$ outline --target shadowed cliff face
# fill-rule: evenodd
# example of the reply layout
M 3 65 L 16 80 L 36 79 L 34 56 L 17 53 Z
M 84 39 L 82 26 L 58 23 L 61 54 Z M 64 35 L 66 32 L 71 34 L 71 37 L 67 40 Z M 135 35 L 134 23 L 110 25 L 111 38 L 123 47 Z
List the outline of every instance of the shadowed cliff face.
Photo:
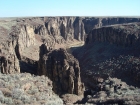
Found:
M 104 17 L 100 18 L 96 17 L 98 18 L 94 18 L 90 17 L 92 18 L 86 17 L 88 18 L 83 19 L 85 31 L 86 35 L 87 34 L 94 28 L 99 28 L 105 26 L 113 25 L 118 24 L 130 23 L 135 22 L 140 22 L 140 19 L 138 18 L 130 18 L 116 17 L 108 17 L 110 18 Z
M 68 93 L 73 94 L 82 95 L 84 90 L 84 86 L 81 82 L 80 71 L 79 63 L 72 55 L 68 54 L 66 50 L 62 49 L 56 50 L 52 50 L 50 49 L 48 50 L 46 45 L 44 43 L 40 48 L 40 58 L 38 64 L 38 74 L 41 75 L 45 75 L 49 77 L 53 82 L 53 89 L 57 94 L 61 94 Z
M 19 63 L 15 55 L 14 54 L 12 55 L 2 55 L 4 54 L 0 55 L 0 72 L 4 73 L 5 74 L 11 74 L 16 73 L 20 73 L 20 70 Z
M 140 82 L 139 73 L 140 73 L 139 68 L 140 67 L 139 62 L 139 57 L 140 49 L 139 45 L 140 41 L 139 37 L 140 35 L 140 24 L 138 23 L 135 23 L 131 24 L 115 25 L 98 28 L 93 29 L 88 35 L 84 46 L 78 49 L 74 53 L 75 56 L 79 61 L 81 69 L 85 82 L 86 83 L 91 87 L 93 87 L 91 83 L 91 82 L 88 83 L 88 81 L 93 81 L 94 82 L 99 78 L 106 78 L 109 76 L 120 78 L 124 81 L 125 81 L 130 85 L 139 86 L 139 80 Z
M 89 44 L 97 41 L 102 42 L 107 42 L 111 44 L 115 44 L 119 46 L 123 46 L 126 47 L 131 46 L 135 45 L 134 46 L 139 43 L 140 39 L 139 40 L 140 30 L 140 23 L 135 23 L 133 24 L 117 25 L 108 26 L 100 28 L 96 28 L 91 31 L 88 35 L 87 39 L 86 40 L 86 44 Z

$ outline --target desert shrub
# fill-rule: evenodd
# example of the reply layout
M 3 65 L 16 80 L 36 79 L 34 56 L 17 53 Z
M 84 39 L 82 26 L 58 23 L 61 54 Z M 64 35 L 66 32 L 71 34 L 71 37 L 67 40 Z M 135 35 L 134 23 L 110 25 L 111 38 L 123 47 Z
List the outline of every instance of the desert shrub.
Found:
M 39 93 L 41 94 L 37 97 L 37 100 L 43 100 L 47 99 L 47 101 L 49 97 L 46 97 L 48 96 L 43 93 Z M 52 98 L 52 97 L 51 96 L 51 98 Z
M 117 90 L 116 92 L 119 96 L 120 94 L 121 96 L 122 92 L 121 90 Z
M 1 90 L 0 91 L 0 96 L 3 96 L 3 94 Z
M 0 92 L 0 103 L 3 103 L 8 105 L 12 105 L 13 103 L 12 99 L 8 97 L 5 97 L 1 91 Z
M 31 102 L 33 102 L 37 101 L 35 97 L 30 97 Z
M 39 92 L 38 89 L 39 88 L 34 88 L 32 89 L 27 91 L 27 93 L 33 95 Z
M 108 91 L 107 92 L 108 97 L 110 97 L 114 96 L 114 92 Z
M 20 84 L 15 84 L 15 88 L 20 88 L 21 87 Z
M 131 90 L 135 90 L 135 87 L 134 86 L 130 86 L 129 89 Z
M 0 102 L 3 103 L 4 103 L 4 99 L 5 97 L 1 95 L 0 96 Z
M 29 96 L 25 95 L 23 95 L 21 96 L 21 100 L 24 104 L 28 104 L 26 103 L 30 104 L 30 100 L 31 101 Z
M 17 99 L 21 99 L 21 97 L 24 93 L 25 92 L 21 89 L 15 88 L 14 90 L 13 88 L 12 94 L 12 98 Z
M 12 99 L 10 98 L 5 97 L 4 99 L 4 103 L 8 105 L 12 105 L 13 103 Z
M 4 96 L 10 97 L 11 95 L 11 91 L 7 88 L 1 88 L 2 93 L 3 91 Z
M 52 88 L 52 83 L 47 77 L 43 76 L 32 76 L 31 74 L 27 73 L 21 73 L 19 74 L 0 74 L 0 103 L 7 105 L 18 105 L 29 104 L 34 103 L 38 105 L 42 105 L 41 104 L 42 101 L 44 105 L 47 104 L 45 105 L 52 104 L 50 105 L 56 104 L 60 105 L 64 103 L 63 102 L 58 96 L 53 93 Z M 27 90 L 25 89 L 24 91 L 24 87 L 25 87 L 29 88 Z M 41 91 L 38 90 L 41 89 Z
M 15 103 L 15 105 L 24 105 L 22 101 L 20 100 L 13 99 L 13 103 Z
M 127 90 L 127 88 L 122 88 L 121 90 L 126 92 Z

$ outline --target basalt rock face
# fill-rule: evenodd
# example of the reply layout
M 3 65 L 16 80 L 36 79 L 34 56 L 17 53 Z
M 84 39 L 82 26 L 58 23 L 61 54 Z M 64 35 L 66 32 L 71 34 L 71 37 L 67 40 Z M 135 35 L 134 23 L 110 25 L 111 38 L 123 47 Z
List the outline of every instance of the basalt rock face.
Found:
M 37 60 L 39 59 L 38 55 L 39 53 L 38 49 L 39 50 L 38 46 L 39 46 L 39 44 L 36 38 L 34 31 L 34 27 L 32 25 L 28 24 L 19 24 L 19 31 L 17 43 L 15 52 L 19 60 L 21 71 L 22 72 L 28 72 L 33 74 L 37 74 Z M 36 45 L 37 43 L 38 45 Z
M 114 17 L 106 18 L 98 17 L 100 18 L 88 17 L 45 17 L 39 18 L 35 17 L 37 18 L 26 18 L 21 21 L 21 19 L 17 20 L 17 21 L 21 22 L 25 22 L 33 26 L 35 34 L 41 35 L 42 36 L 49 35 L 54 37 L 56 41 L 57 39 L 60 44 L 62 42 L 59 42 L 60 39 L 64 39 L 66 41 L 73 41 L 75 39 L 80 41 L 84 41 L 86 39 L 86 35 L 94 28 L 99 28 L 103 26 L 118 24 L 128 23 L 135 22 L 140 22 L 140 19 L 138 18 L 128 18 Z
M 116 17 L 112 18 L 80 17 L 36 17 L 34 18 L 22 18 L 5 21 L 0 21 L 0 72 L 8 74 L 23 72 L 28 72 L 34 74 L 41 75 L 45 75 L 49 77 L 53 82 L 53 90 L 59 95 L 67 93 L 79 95 L 78 98 L 82 95 L 84 90 L 84 86 L 81 81 L 80 72 L 80 67 L 83 80 L 88 88 L 93 89 L 97 84 L 99 82 L 107 88 L 108 83 L 103 82 L 103 80 L 110 76 L 120 78 L 125 81 L 134 84 L 139 84 L 140 80 L 140 58 L 138 57 L 140 52 L 139 46 L 140 42 L 139 38 L 140 34 L 140 18 L 122 18 Z M 87 100 L 90 104 L 91 102 L 97 103 L 104 100 L 98 98 L 103 95 L 103 98 L 109 101 L 115 100 L 114 98 L 109 100 L 105 98 L 106 96 L 110 97 L 110 92 L 108 95 L 108 91 L 113 87 L 108 88 L 110 89 L 105 89 L 104 92 L 100 91 L 96 92 L 98 94 L 91 94 L 96 97 L 98 102 L 94 102 L 97 100 L 93 100 L 89 96 Z M 75 42 L 81 42 L 85 41 L 85 45 L 73 53 L 78 60 L 75 59 L 72 55 L 67 53 L 67 51 L 61 48 L 69 48 L 68 45 L 70 43 L 72 47 L 76 48 Z M 117 96 L 120 94 L 113 91 Z M 130 92 L 140 92 L 138 90 Z M 99 86 L 98 89 L 102 90 Z M 139 96 L 135 99 L 138 100 Z M 105 104 L 105 101 L 102 103 Z M 116 97 L 115 95 L 112 97 Z
M 33 27 L 31 25 L 25 24 L 27 25 L 21 25 L 20 28 L 20 32 L 18 36 L 18 43 L 19 47 L 18 45 L 20 53 L 22 53 L 25 47 L 28 47 L 32 45 L 35 45 L 35 36 Z
M 124 46 L 125 47 L 138 44 L 140 40 L 139 38 L 140 32 L 140 23 L 134 23 L 132 24 L 118 25 L 102 27 L 103 28 L 96 28 L 91 31 L 88 35 L 87 39 L 86 40 L 86 44 L 87 44 L 98 41 L 101 42 L 107 42 L 111 44 L 115 44 L 120 46 Z
M 17 34 L 19 34 L 19 30 L 17 29 L 14 28 L 16 27 L 12 27 L 12 31 L 10 32 L 8 36 L 7 35 L 0 39 L 1 40 L 0 43 L 0 63 L 1 69 L 0 69 L 2 73 L 10 74 L 13 73 L 19 73 L 20 71 L 19 63 L 15 50 L 16 52 L 17 46 L 18 37 Z
M 102 17 L 98 18 L 97 16 L 97 18 L 91 17 L 87 17 L 83 19 L 84 26 L 85 30 L 86 35 L 87 34 L 94 28 L 100 28 L 104 26 L 112 25 L 117 24 L 122 24 L 127 23 L 140 22 L 140 19 L 138 18 L 127 18 L 123 17 L 125 18 L 121 17 Z
M 27 71 L 29 67 L 27 68 L 25 67 L 31 64 L 29 62 L 27 63 L 24 62 L 30 61 L 25 59 L 29 59 L 33 60 L 30 54 L 32 52 L 28 53 L 26 54 L 25 51 L 25 49 L 31 47 L 29 46 L 33 46 L 37 43 L 35 43 L 36 39 L 35 41 L 35 36 L 34 32 L 33 27 L 28 24 L 24 24 L 20 25 L 20 23 L 18 26 L 13 28 L 11 33 L 10 34 L 10 38 L 12 41 L 13 44 L 14 42 L 16 43 L 12 46 L 14 46 L 15 57 L 16 56 L 19 63 L 18 64 L 20 65 L 20 69 L 22 72 L 26 71 L 31 73 L 33 72 Z M 31 57 L 28 58 L 28 57 L 29 56 Z M 32 70 L 34 68 L 33 66 Z M 36 72 L 35 70 L 34 74 Z M 30 49 L 29 51 L 31 51 Z M 28 54 L 28 55 L 27 57 L 27 55 Z
M 85 32 L 84 29 L 84 24 L 82 20 L 82 18 L 76 17 L 49 17 L 51 18 L 47 17 L 44 17 L 44 25 L 40 26 L 41 27 L 36 28 L 36 32 L 37 34 L 46 35 L 50 35 L 54 36 L 57 41 L 57 37 L 59 36 L 59 37 L 61 36 L 64 40 L 68 41 L 72 41 L 74 39 L 81 40 L 79 41 L 84 41 Z
M 47 75 L 53 82 L 53 90 L 58 94 L 68 93 L 73 94 L 82 95 L 84 90 L 84 85 L 81 83 L 80 72 L 79 62 L 71 55 L 67 53 L 67 51 L 63 49 L 55 50 L 48 49 L 44 43 L 40 48 L 40 58 L 38 64 L 39 62 L 38 73 L 40 75 Z
M 5 74 L 19 73 L 20 71 L 19 63 L 16 56 L 14 55 L 16 54 L 11 55 L 13 54 L 7 55 L 5 55 L 1 54 L 0 57 L 0 71 Z
M 80 41 L 84 41 L 86 39 L 86 35 L 94 28 L 99 28 L 103 26 L 118 24 L 128 23 L 135 22 L 140 22 L 140 19 L 138 18 L 122 18 L 118 17 L 106 18 L 102 18 L 86 17 L 44 17 L 43 20 L 44 24 L 40 25 L 35 27 L 35 33 L 41 35 L 51 35 L 56 37 L 56 40 L 58 36 L 61 36 L 64 40 L 69 41 L 73 41 L 73 39 L 79 40 Z M 34 20 L 35 19 L 31 20 L 34 21 Z
M 16 72 L 15 67 L 19 72 L 20 70 L 20 66 L 21 64 L 22 71 L 26 71 L 24 68 L 32 67 L 33 72 L 36 67 L 36 63 L 39 59 L 39 46 L 41 46 L 43 40 L 43 43 L 46 43 L 53 48 L 57 49 L 62 47 L 66 49 L 65 45 L 69 43 L 74 43 L 74 40 L 81 41 L 85 41 L 86 37 L 86 36 L 90 31 L 92 28 L 93 30 L 91 34 L 87 36 L 90 38 L 88 42 L 92 42 L 94 38 L 92 38 L 92 34 L 92 33 L 96 33 L 98 34 L 100 30 L 101 32 L 106 33 L 106 35 L 104 34 L 105 37 L 100 36 L 95 34 L 95 38 L 97 36 L 96 40 L 103 41 L 108 41 L 111 43 L 123 44 L 124 46 L 128 46 L 137 43 L 136 39 L 140 36 L 137 36 L 133 35 L 133 32 L 130 36 L 129 34 L 123 36 L 123 35 L 118 36 L 118 31 L 114 31 L 119 29 L 103 28 L 99 29 L 95 29 L 96 32 L 94 32 L 93 28 L 97 28 L 108 25 L 135 22 L 139 22 L 140 20 L 139 18 L 125 18 L 113 17 L 108 18 L 80 17 L 36 17 L 34 18 L 22 18 L 5 21 L 0 21 L 0 36 L 1 50 L 3 55 L 7 55 L 11 56 L 12 61 L 19 62 L 15 64 L 13 63 L 12 69 L 13 67 Z M 111 35 L 110 33 L 115 34 L 115 36 L 109 36 L 109 40 L 107 35 L 108 34 Z M 29 64 L 25 62 L 32 62 L 31 65 L 33 66 L 27 65 Z M 120 33 L 124 34 L 123 32 L 119 32 Z M 128 38 L 123 38 L 126 37 Z M 88 44 L 87 40 L 86 41 Z
M 140 24 L 138 23 L 130 23 L 132 24 L 115 25 L 98 28 L 93 29 L 88 35 L 84 46 L 78 49 L 73 53 L 75 56 L 79 61 L 82 73 L 82 75 L 84 78 L 85 84 L 86 82 L 89 87 L 93 87 L 93 82 L 95 82 L 95 79 L 102 78 L 106 79 L 109 76 L 120 78 L 124 81 L 131 85 L 135 86 L 139 86 L 139 79 L 140 81 L 139 75 L 140 71 L 139 70 L 139 57 L 140 49 L 139 45 L 140 41 L 139 37 L 140 35 Z
M 1 67 L 2 73 L 11 73 L 20 72 L 20 68 L 19 65 L 20 61 L 18 61 L 22 59 L 22 57 L 24 49 L 25 48 L 35 44 L 35 39 L 34 32 L 33 28 L 32 28 L 28 25 L 19 25 L 17 26 L 13 26 L 12 25 L 11 30 L 8 36 L 3 40 L 6 42 L 1 42 Z

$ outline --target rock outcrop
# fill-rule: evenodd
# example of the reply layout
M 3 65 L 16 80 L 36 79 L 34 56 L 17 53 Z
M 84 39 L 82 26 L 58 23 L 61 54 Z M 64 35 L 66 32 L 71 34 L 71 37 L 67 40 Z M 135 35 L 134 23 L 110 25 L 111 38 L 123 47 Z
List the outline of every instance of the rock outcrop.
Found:
M 140 81 L 139 75 L 140 71 L 139 70 L 139 57 L 140 49 L 139 45 L 140 41 L 139 34 L 140 36 L 140 24 L 138 23 L 130 23 L 132 24 L 115 25 L 98 28 L 93 29 L 88 35 L 84 46 L 74 51 L 74 53 L 73 53 L 75 56 L 79 61 L 82 73 L 82 77 L 84 77 L 85 85 L 88 85 L 89 87 L 93 87 L 93 82 L 95 82 L 94 76 L 95 77 L 99 78 L 100 77 L 106 79 L 108 76 L 120 78 L 124 81 L 130 85 L 137 86 L 139 87 L 139 79 Z
M 129 23 L 136 22 L 140 22 L 140 19 L 138 18 L 124 18 L 116 17 L 104 18 L 98 17 L 100 18 L 88 17 L 44 17 L 43 20 L 44 24 L 36 26 L 35 29 L 35 33 L 41 35 L 47 35 L 58 36 L 62 36 L 63 39 L 67 41 L 73 41 L 73 39 L 79 40 L 80 41 L 84 41 L 86 39 L 86 35 L 94 28 L 99 28 L 103 26 L 118 24 Z M 33 21 L 37 19 L 31 19 Z
M 103 26 L 118 24 L 129 23 L 136 22 L 140 22 L 140 19 L 138 18 L 130 18 L 112 17 L 107 17 L 103 18 L 101 17 L 97 18 L 91 17 L 44 17 L 40 18 L 36 17 L 37 18 L 31 18 L 19 19 L 17 20 L 18 22 L 24 24 L 22 23 L 27 23 L 33 26 L 35 34 L 42 35 L 40 36 L 50 35 L 56 38 L 56 40 L 59 35 L 59 37 L 61 36 L 64 40 L 69 41 L 73 41 L 73 39 L 79 40 L 80 41 L 84 41 L 86 37 L 87 34 L 94 28 L 99 28 Z
M 87 34 L 94 28 L 100 28 L 104 26 L 106 26 L 118 24 L 131 23 L 136 22 L 140 22 L 140 19 L 139 18 L 135 18 L 131 17 L 133 18 L 125 17 L 98 17 L 100 18 L 96 17 L 86 17 L 83 19 L 85 31 L 86 35 Z
M 18 36 L 17 36 L 19 33 L 18 29 L 17 29 L 14 27 L 12 27 L 12 30 L 7 37 L 7 39 L 5 38 L 6 39 L 2 38 L 0 40 L 1 40 L 0 43 L 0 60 L 1 72 L 4 73 L 8 74 L 11 73 L 9 74 L 14 73 L 18 73 L 20 72 L 19 61 L 16 54 L 17 44 Z
M 103 42 L 107 42 L 111 44 L 114 44 L 126 47 L 129 46 L 138 44 L 140 40 L 139 38 L 140 32 L 140 23 L 135 23 L 131 24 L 119 25 L 108 26 L 100 28 L 96 28 L 91 31 L 88 35 L 86 40 L 86 44 L 91 43 L 96 41 Z
M 32 46 L 36 44 L 35 41 L 35 35 L 34 31 L 33 26 L 32 26 L 28 24 L 23 25 L 25 24 L 20 25 L 22 26 L 18 25 L 20 26 L 19 29 L 20 31 L 18 35 L 18 45 L 20 53 L 22 53 L 25 48 L 31 46 L 32 44 Z
M 140 18 L 136 18 L 104 17 L 47 17 L 36 17 L 34 18 L 24 18 L 5 20 L 6 21 L 1 20 L 0 23 L 0 70 L 2 73 L 9 74 L 23 72 L 29 72 L 33 74 L 44 75 L 48 76 L 53 82 L 53 90 L 58 94 L 68 93 L 71 94 L 82 95 L 84 90 L 84 86 L 81 81 L 80 73 L 80 67 L 81 68 L 83 79 L 87 84 L 86 85 L 92 88 L 93 84 L 96 80 L 101 82 L 105 77 L 112 76 L 116 76 L 126 80 L 133 82 L 132 80 L 139 82 L 140 81 L 139 64 L 139 59 L 138 57 L 140 52 L 139 47 L 136 46 L 140 44 L 140 38 L 139 40 L 140 32 Z M 86 44 L 79 50 L 74 55 L 79 59 L 76 60 L 72 55 L 67 53 L 67 51 L 61 48 L 70 48 L 67 46 L 76 47 L 74 43 L 86 41 Z M 26 83 L 24 87 L 28 90 L 30 86 Z M 125 58 L 118 58 L 122 54 Z M 134 78 L 122 78 L 125 76 Z M 106 95 L 105 91 L 102 95 Z M 96 96 L 100 96 L 99 92 Z M 127 54 L 129 58 L 127 59 Z M 80 66 L 78 61 L 80 61 Z M 41 91 L 43 89 L 38 89 Z
M 58 94 L 68 93 L 73 94 L 82 95 L 84 90 L 84 86 L 81 82 L 80 71 L 79 63 L 72 55 L 68 54 L 66 50 L 62 49 L 54 50 L 48 49 L 46 45 L 44 43 L 40 48 L 40 58 L 38 64 L 39 62 L 38 73 L 40 75 L 47 75 L 53 82 L 53 90 Z
M 16 56 L 14 55 L 16 54 L 5 55 L 1 53 L 0 58 L 0 72 L 4 73 L 5 74 L 11 74 L 16 73 L 20 73 L 20 69 L 18 60 Z
M 13 25 L 19 31 L 17 35 L 19 37 L 16 39 L 12 39 L 17 43 L 15 48 L 19 50 L 18 54 L 19 60 L 21 56 L 22 56 L 35 60 L 39 60 L 39 55 L 38 57 L 39 50 L 39 46 L 42 44 L 42 40 L 40 39 L 44 39 L 49 42 L 55 42 L 54 44 L 55 48 L 57 48 L 66 47 L 63 45 L 67 45 L 69 43 L 67 42 L 74 43 L 74 40 L 83 41 L 85 41 L 87 35 L 93 28 L 97 28 L 108 25 L 120 24 L 127 23 L 135 22 L 139 22 L 140 20 L 139 18 L 126 18 L 114 17 L 106 18 L 108 17 L 103 18 L 101 17 L 97 18 L 91 17 L 36 17 L 34 18 L 22 18 L 7 20 L 8 21 L 1 20 L 0 31 L 1 29 L 1 35 L 2 39 L 9 40 L 9 39 L 5 36 L 10 35 Z M 30 50 L 34 47 L 38 51 Z M 33 58 L 32 55 L 35 55 Z M 29 53 L 32 52 L 32 54 Z
M 43 35 L 51 35 L 56 37 L 57 38 L 59 36 L 61 36 L 64 40 L 69 41 L 73 41 L 73 39 L 76 39 L 80 41 L 84 41 L 85 32 L 84 31 L 84 23 L 82 22 L 82 18 L 76 17 L 52 17 L 48 18 L 50 17 L 45 17 L 44 20 L 44 26 L 39 27 L 39 29 L 36 29 L 36 33 Z
M 43 42 L 44 43 L 45 43 L 47 47 L 53 49 L 57 49 L 63 47 L 65 48 L 65 46 L 68 42 L 71 43 L 75 41 L 73 40 L 84 41 L 85 39 L 87 34 L 89 33 L 88 38 L 87 36 L 86 44 L 88 44 L 95 41 L 104 42 L 108 42 L 114 44 L 116 44 L 122 46 L 127 46 L 136 45 L 139 41 L 139 24 L 120 25 L 108 27 L 101 27 L 104 26 L 109 25 L 126 23 L 135 22 L 139 22 L 140 20 L 139 18 L 119 18 L 115 17 L 109 18 L 79 17 L 43 17 L 39 18 L 35 17 L 37 18 L 25 18 L 1 22 L 0 28 L 1 32 L 0 34 L 1 52 L 2 55 L 0 58 L 5 60 L 1 60 L 1 65 L 3 73 L 12 73 L 9 71 L 16 71 L 20 72 L 20 70 L 25 71 L 27 71 L 24 69 L 31 68 L 31 72 L 38 71 L 34 69 L 37 68 L 36 63 L 39 59 L 39 46 L 41 46 Z M 82 66 L 85 64 L 81 65 L 82 69 L 86 67 L 87 66 L 83 67 Z M 94 60 L 98 59 L 98 55 Z M 99 50 L 100 53 L 103 50 Z M 13 24 L 10 26 L 11 22 Z M 80 54 L 81 52 L 80 51 L 79 56 L 81 56 Z M 88 63 L 86 62 L 85 62 L 86 65 Z M 91 31 L 89 30 L 94 29 Z M 44 53 L 45 54 L 49 52 Z M 86 60 L 81 60 L 84 61 Z M 9 63 L 4 63 L 7 62 Z

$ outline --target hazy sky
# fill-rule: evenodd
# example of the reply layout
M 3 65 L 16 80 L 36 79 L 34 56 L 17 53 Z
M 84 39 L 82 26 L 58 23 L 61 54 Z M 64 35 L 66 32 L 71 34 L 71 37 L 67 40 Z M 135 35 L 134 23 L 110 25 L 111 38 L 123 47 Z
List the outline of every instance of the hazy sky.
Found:
M 21 16 L 19 17 L 28 16 L 140 16 L 140 0 L 0 0 L 0 17 L 12 17 Z

